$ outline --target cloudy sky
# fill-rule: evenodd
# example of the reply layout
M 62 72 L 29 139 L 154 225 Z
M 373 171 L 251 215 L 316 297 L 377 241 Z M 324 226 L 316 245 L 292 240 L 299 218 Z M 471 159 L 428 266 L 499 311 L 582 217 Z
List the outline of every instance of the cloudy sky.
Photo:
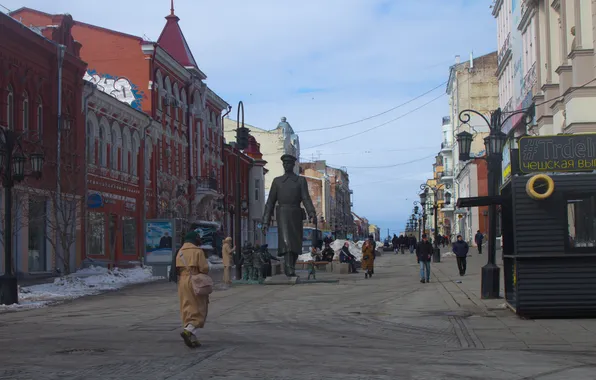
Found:
M 274 129 L 283 115 L 300 135 L 303 160 L 325 159 L 329 165 L 347 167 L 354 192 L 354 211 L 392 233 L 401 231 L 412 208 L 420 184 L 431 175 L 433 158 L 439 150 L 441 139 L 441 118 L 449 112 L 444 82 L 448 79 L 449 68 L 458 54 L 464 59 L 496 51 L 496 25 L 489 8 L 493 0 L 219 0 L 215 1 L 175 0 L 175 7 L 180 23 L 200 68 L 207 74 L 209 86 L 235 108 L 240 99 L 245 103 L 245 122 L 266 129 Z M 157 40 L 170 9 L 170 0 L 104 0 L 100 2 L 85 0 L 0 0 L 1 5 L 11 10 L 25 6 L 51 13 L 69 13 L 77 20 Z M 338 128 L 331 127 L 347 124 L 393 109 L 379 116 Z M 396 107 L 433 89 L 437 89 L 401 107 Z

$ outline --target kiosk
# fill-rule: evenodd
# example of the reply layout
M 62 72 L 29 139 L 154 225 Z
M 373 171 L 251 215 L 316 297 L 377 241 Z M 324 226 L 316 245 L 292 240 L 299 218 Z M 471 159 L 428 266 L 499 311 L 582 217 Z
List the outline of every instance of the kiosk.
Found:
M 522 137 L 519 141 L 519 149 L 510 149 L 510 171 L 505 169 L 500 198 L 492 200 L 501 206 L 503 269 L 505 297 L 507 305 L 519 315 L 528 318 L 541 318 L 596 317 L 596 173 L 596 133 L 532 137 Z

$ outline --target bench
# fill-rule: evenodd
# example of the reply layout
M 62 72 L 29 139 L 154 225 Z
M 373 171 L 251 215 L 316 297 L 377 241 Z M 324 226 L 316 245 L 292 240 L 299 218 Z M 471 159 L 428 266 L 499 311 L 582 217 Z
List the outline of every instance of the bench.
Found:
M 315 268 L 317 270 L 323 271 L 326 272 L 330 272 L 331 270 L 332 265 L 330 262 L 324 261 L 316 261 L 318 262 L 314 262 Z M 300 269 L 307 270 L 313 262 L 311 261 L 297 261 L 296 264 L 296 269 Z

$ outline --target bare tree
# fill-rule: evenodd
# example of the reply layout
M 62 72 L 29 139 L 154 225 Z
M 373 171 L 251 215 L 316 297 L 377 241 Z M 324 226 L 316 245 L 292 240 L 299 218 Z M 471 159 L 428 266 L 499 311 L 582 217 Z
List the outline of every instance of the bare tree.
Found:
M 85 166 L 84 153 L 80 153 L 76 147 L 76 134 L 69 129 L 63 129 L 62 136 L 61 163 L 57 166 L 57 160 L 46 162 L 46 166 L 59 168 L 59 173 L 54 186 L 48 190 L 43 190 L 43 194 L 49 202 L 46 208 L 46 240 L 56 254 L 56 270 L 62 275 L 70 274 L 74 258 L 77 239 L 77 230 L 81 230 L 82 216 L 82 206 L 84 187 L 84 174 Z

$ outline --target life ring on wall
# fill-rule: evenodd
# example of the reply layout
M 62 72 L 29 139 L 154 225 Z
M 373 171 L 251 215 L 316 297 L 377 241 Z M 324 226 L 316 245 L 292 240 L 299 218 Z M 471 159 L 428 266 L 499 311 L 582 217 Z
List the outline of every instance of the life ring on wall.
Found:
M 549 198 L 553 194 L 555 185 L 553 180 L 550 176 L 543 174 L 538 174 L 531 177 L 528 181 L 526 185 L 526 192 L 530 198 L 537 200 L 543 200 Z M 543 181 L 546 183 L 547 187 L 545 192 L 540 193 L 535 190 L 535 186 L 538 181 Z

